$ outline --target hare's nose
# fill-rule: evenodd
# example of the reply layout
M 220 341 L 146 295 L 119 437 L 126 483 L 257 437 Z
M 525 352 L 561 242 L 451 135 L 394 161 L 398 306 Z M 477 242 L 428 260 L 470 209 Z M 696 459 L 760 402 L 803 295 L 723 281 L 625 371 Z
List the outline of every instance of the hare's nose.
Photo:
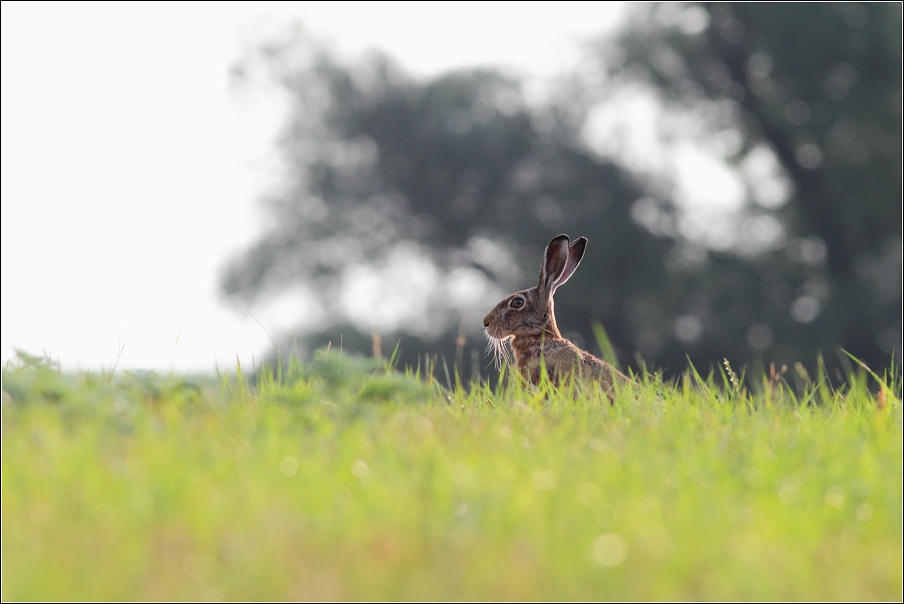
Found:
M 490 322 L 489 315 L 488 315 L 483 318 L 483 324 L 485 328 L 488 327 Z

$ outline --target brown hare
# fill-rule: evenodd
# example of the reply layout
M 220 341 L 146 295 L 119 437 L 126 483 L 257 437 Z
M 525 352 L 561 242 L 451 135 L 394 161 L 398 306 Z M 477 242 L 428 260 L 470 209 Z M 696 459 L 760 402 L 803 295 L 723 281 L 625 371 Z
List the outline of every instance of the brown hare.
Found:
M 548 375 L 557 384 L 573 374 L 580 380 L 598 382 L 612 400 L 614 393 L 614 381 L 623 387 L 629 379 L 610 365 L 578 347 L 561 336 L 555 320 L 553 297 L 556 289 L 571 277 L 582 258 L 588 241 L 583 236 L 570 243 L 568 236 L 563 234 L 556 237 L 548 244 L 540 270 L 538 286 L 515 293 L 502 300 L 483 319 L 485 330 L 498 362 L 507 357 L 504 341 L 508 339 L 515 358 L 515 364 L 522 375 L 534 385 L 539 383 L 542 371 L 541 364 L 545 364 Z

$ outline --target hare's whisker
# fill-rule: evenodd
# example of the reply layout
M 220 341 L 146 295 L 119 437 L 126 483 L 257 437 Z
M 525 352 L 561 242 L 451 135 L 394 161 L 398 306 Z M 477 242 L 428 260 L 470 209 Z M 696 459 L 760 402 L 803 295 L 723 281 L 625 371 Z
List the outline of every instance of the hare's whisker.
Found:
M 490 335 L 486 329 L 485 334 L 488 340 L 487 351 L 488 353 L 492 353 L 496 369 L 501 369 L 504 363 L 512 364 L 512 360 L 511 353 L 505 340 L 496 338 Z

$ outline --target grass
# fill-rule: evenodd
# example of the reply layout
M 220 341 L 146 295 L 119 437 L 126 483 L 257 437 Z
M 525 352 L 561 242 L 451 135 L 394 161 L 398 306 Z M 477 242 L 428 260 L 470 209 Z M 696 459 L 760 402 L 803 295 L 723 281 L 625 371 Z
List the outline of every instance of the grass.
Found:
M 528 388 L 519 383 L 448 388 L 423 375 L 397 373 L 377 361 L 321 352 L 310 364 L 295 363 L 278 374 L 192 378 L 144 373 L 63 375 L 47 363 L 23 356 L 4 371 L 2 414 L 2 596 L 4 600 L 404 599 L 900 600 L 902 595 L 902 421 L 899 378 L 852 371 L 843 386 L 830 387 L 823 376 L 774 372 L 756 380 L 727 368 L 705 379 L 692 369 L 675 384 L 647 374 L 612 404 L 593 389 Z

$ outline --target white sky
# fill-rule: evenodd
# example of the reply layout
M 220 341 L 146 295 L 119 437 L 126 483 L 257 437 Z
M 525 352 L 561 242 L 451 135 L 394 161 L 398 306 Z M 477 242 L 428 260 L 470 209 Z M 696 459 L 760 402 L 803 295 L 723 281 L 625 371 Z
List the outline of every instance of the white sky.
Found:
M 27 4 L 2 2 L 2 179 L 2 268 L 0 345 L 5 362 L 16 348 L 35 354 L 47 353 L 68 368 L 111 368 L 124 344 L 119 368 L 211 371 L 215 364 L 232 368 L 237 354 L 247 366 L 253 354 L 260 358 L 269 346 L 268 336 L 253 318 L 224 305 L 217 293 L 217 276 L 228 259 L 254 240 L 264 219 L 256 202 L 270 181 L 266 167 L 281 116 L 277 102 L 238 100 L 229 88 L 228 69 L 241 54 L 241 43 L 275 23 L 297 19 L 342 55 L 353 56 L 370 47 L 383 48 L 411 72 L 428 77 L 454 67 L 501 64 L 528 76 L 552 76 L 578 62 L 580 40 L 613 28 L 624 8 L 620 4 L 572 2 L 505 3 L 131 3 Z M 287 309 L 282 307 L 254 315 L 275 334 L 283 326 Z

